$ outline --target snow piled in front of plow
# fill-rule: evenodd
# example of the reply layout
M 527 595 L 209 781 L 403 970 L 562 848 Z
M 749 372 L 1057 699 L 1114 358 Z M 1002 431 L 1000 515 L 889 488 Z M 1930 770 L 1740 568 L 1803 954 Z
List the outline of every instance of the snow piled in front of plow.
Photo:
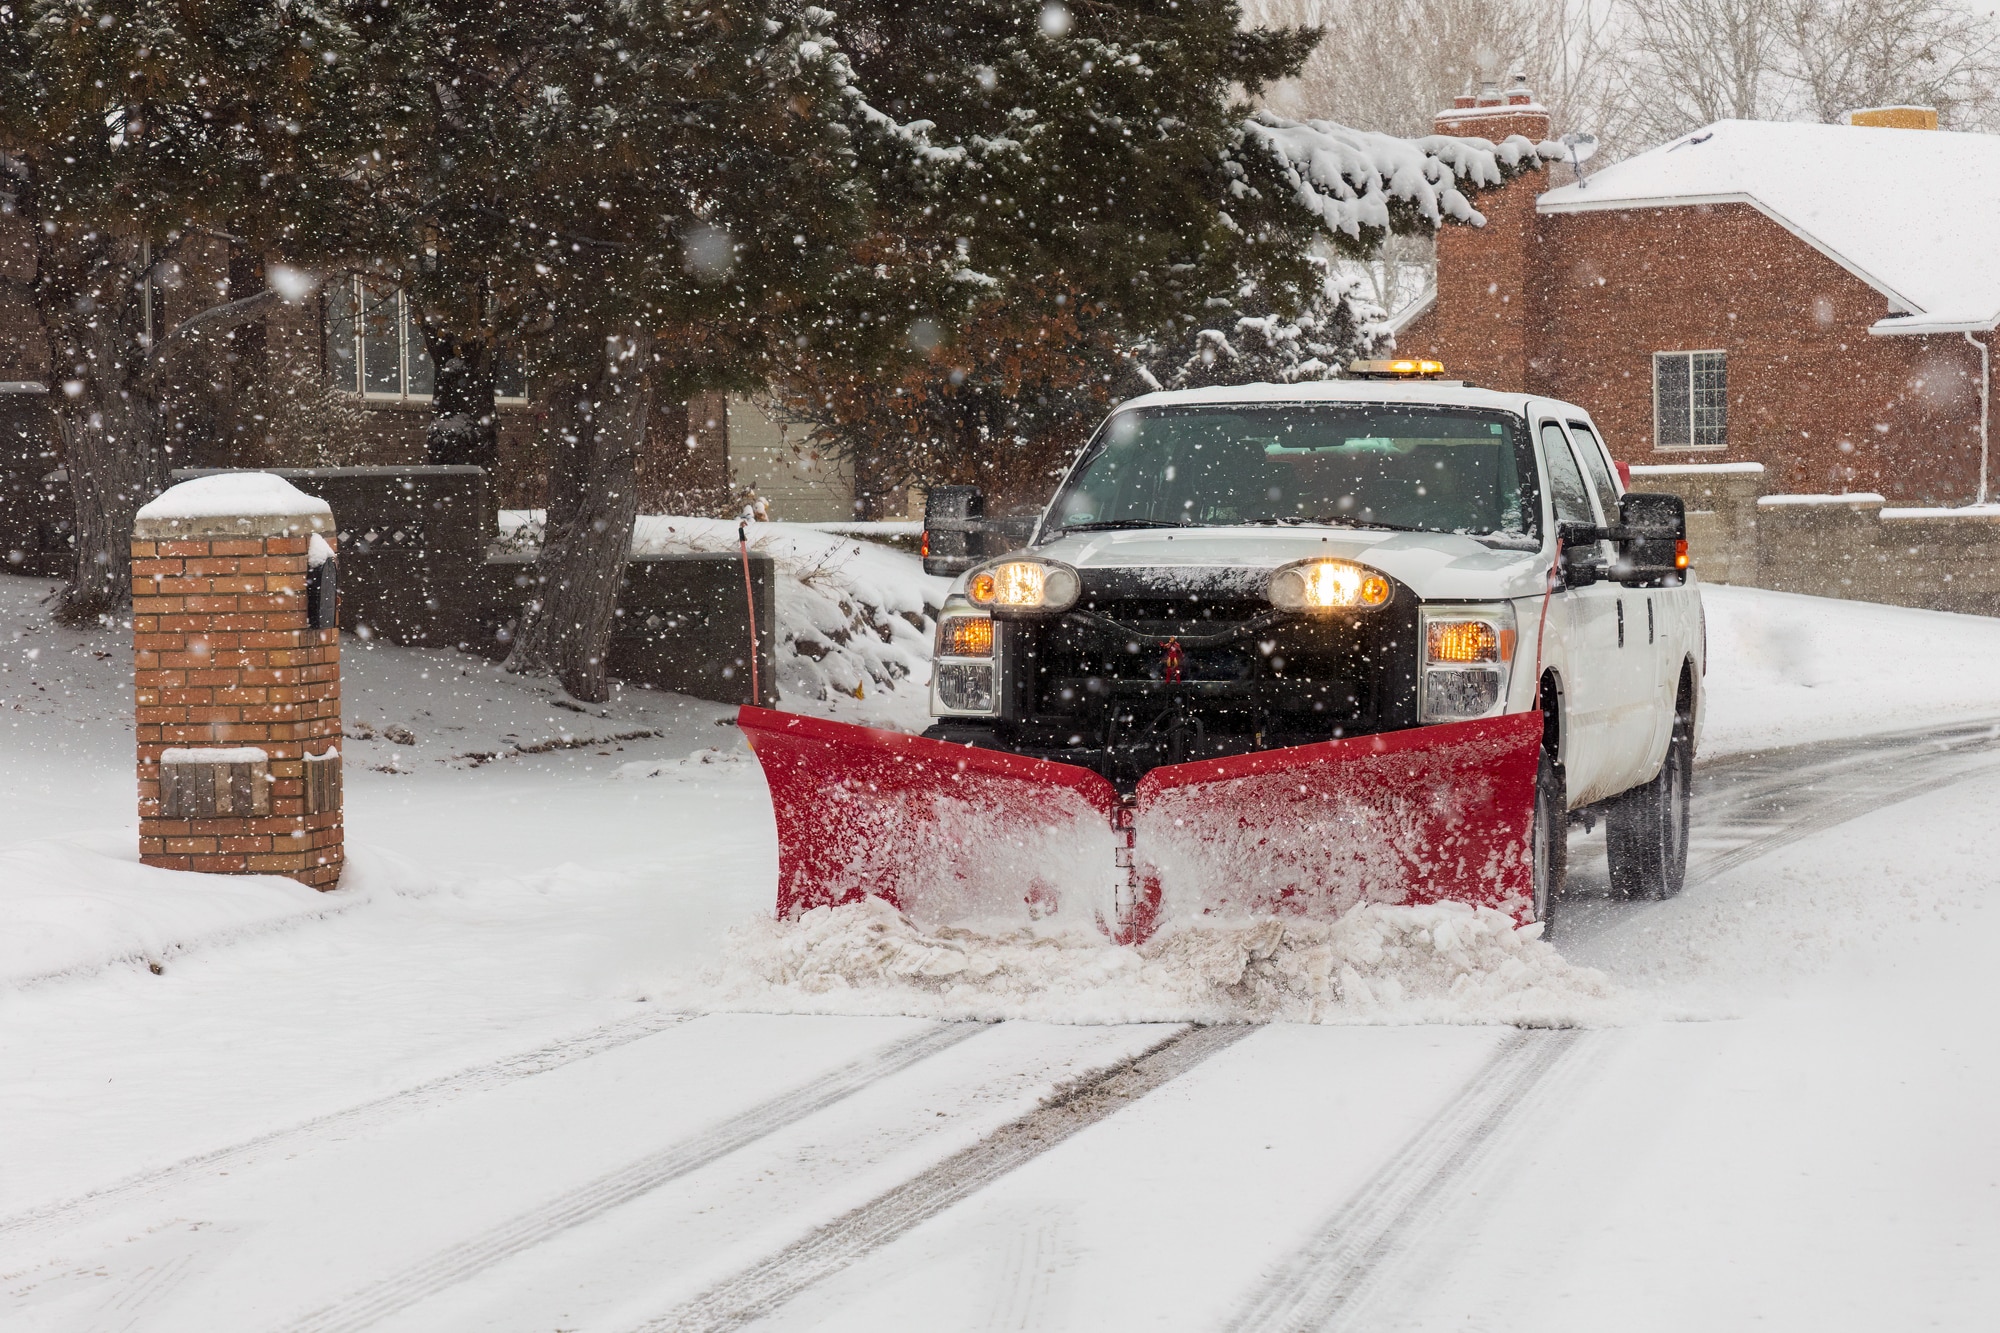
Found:
M 1453 903 L 1418 906 L 1358 905 L 1334 921 L 1270 920 L 1238 924 L 1208 923 L 1166 930 L 1139 948 L 1116 946 L 1095 931 L 978 933 L 947 927 L 924 930 L 878 898 L 815 910 L 794 921 L 758 921 L 736 931 L 719 967 L 653 998 L 700 1009 L 1078 1023 L 1187 1022 L 1303 1022 L 1327 1024 L 1489 1023 L 1534 1026 L 1599 1026 L 1639 1018 L 1639 1004 L 1597 970 L 1571 964 L 1532 927 L 1520 928 L 1505 913 Z

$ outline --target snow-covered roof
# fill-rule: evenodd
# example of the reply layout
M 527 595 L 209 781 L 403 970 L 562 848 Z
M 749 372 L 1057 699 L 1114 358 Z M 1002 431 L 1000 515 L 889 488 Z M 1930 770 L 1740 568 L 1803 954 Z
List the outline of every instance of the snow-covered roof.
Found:
M 1994 220 L 2000 216 L 2000 135 L 1817 124 L 1722 120 L 1540 196 L 1537 207 L 1544 213 L 1739 202 L 1749 203 L 1883 293 L 1896 313 L 1871 326 L 1878 335 L 1989 330 L 2000 324 L 2000 248 L 1993 245 Z

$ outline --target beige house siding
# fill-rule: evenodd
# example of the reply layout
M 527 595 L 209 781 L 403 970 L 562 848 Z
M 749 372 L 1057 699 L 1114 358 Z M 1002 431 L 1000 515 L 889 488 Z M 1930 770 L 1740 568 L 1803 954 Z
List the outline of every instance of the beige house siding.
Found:
M 755 399 L 731 398 L 728 404 L 728 454 L 731 480 L 739 490 L 752 490 L 768 502 L 771 519 L 801 522 L 836 522 L 854 519 L 852 474 L 844 462 L 824 456 L 805 441 L 803 427 L 785 425 L 773 419 Z

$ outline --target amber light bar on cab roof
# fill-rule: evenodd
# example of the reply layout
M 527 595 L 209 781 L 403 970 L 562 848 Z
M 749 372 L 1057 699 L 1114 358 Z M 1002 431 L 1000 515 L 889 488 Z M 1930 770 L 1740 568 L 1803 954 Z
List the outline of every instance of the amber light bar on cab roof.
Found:
M 1429 359 L 1399 358 L 1386 360 L 1357 360 L 1349 363 L 1344 374 L 1351 378 L 1383 379 L 1435 378 L 1445 373 L 1441 361 Z

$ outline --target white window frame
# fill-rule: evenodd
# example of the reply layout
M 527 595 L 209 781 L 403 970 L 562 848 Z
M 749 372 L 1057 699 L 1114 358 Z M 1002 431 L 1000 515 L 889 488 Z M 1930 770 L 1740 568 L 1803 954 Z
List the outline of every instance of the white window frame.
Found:
M 1659 351 L 1652 353 L 1653 447 L 1656 452 L 1723 452 L 1729 448 L 1728 434 L 1727 350 L 1718 348 Z M 1678 359 L 1686 365 L 1688 414 L 1686 425 L 1687 443 L 1663 443 L 1660 393 L 1662 360 Z M 1720 359 L 1723 376 L 1721 400 L 1722 421 L 1719 430 L 1719 439 L 1711 443 L 1700 442 L 1701 427 L 1697 426 L 1698 409 L 1695 394 L 1695 357 L 1712 356 Z
M 336 386 L 336 391 L 355 394 L 365 403 L 396 404 L 430 404 L 435 395 L 408 393 L 411 376 L 411 320 L 406 292 L 399 288 L 395 291 L 398 338 L 398 380 L 402 391 L 392 393 L 368 389 L 364 327 L 365 275 L 354 273 L 345 275 L 351 319 L 350 343 L 354 377 L 353 384 Z M 513 396 L 496 393 L 495 404 L 517 406 L 528 404 L 527 395 Z

